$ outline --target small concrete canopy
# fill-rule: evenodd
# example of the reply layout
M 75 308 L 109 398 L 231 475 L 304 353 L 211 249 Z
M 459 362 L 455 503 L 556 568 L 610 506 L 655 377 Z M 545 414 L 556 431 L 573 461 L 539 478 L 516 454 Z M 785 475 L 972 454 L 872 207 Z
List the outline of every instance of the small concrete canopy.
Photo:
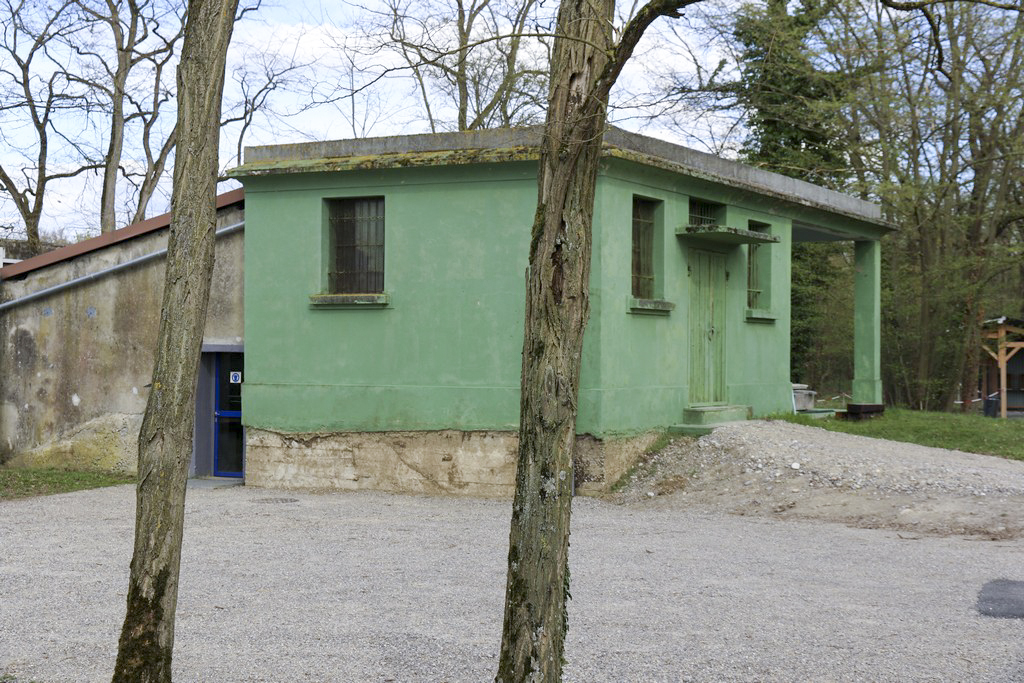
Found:
M 247 479 L 259 483 L 507 493 L 513 478 L 523 314 L 523 281 L 535 202 L 541 128 L 530 128 L 248 147 L 243 165 L 230 172 L 246 186 L 246 377 L 242 404 L 247 428 Z M 651 435 L 669 428 L 684 428 L 792 409 L 789 375 L 790 251 L 794 241 L 850 240 L 856 244 L 854 401 L 880 403 L 880 238 L 891 230 L 876 204 L 659 140 L 611 128 L 606 133 L 595 204 L 589 324 L 585 337 L 579 402 L 576 477 L 584 489 L 612 484 Z

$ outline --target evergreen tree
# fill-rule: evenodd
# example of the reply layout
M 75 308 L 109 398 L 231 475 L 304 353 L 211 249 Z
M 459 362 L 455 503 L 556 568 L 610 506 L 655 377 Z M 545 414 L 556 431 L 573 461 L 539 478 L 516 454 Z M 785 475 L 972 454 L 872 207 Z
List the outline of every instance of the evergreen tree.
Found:
M 736 18 L 734 37 L 741 47 L 740 81 L 736 85 L 737 102 L 745 109 L 748 135 L 743 148 L 744 159 L 749 163 L 780 173 L 837 189 L 844 187 L 848 175 L 847 143 L 837 122 L 841 105 L 851 86 L 849 75 L 833 73 L 816 68 L 808 45 L 810 33 L 832 6 L 815 0 L 801 0 L 791 15 L 785 0 L 767 0 L 766 5 L 745 4 Z
M 840 190 L 846 187 L 850 178 L 847 137 L 842 134 L 841 107 L 855 84 L 850 74 L 826 71 L 816 66 L 809 43 L 812 30 L 833 9 L 830 1 L 802 0 L 790 10 L 786 0 L 767 0 L 765 5 L 746 4 L 739 11 L 732 35 L 740 47 L 740 80 L 734 85 L 738 103 L 745 109 L 748 134 L 742 149 L 745 162 L 782 174 Z M 791 368 L 793 380 L 837 384 L 852 375 L 852 336 L 832 335 L 834 316 L 823 316 L 820 310 L 830 287 L 835 285 L 832 269 L 843 264 L 850 245 L 839 243 L 794 243 L 792 254 L 791 335 Z M 828 353 L 829 359 L 815 358 L 815 348 Z M 825 336 L 831 337 L 828 344 L 820 343 Z

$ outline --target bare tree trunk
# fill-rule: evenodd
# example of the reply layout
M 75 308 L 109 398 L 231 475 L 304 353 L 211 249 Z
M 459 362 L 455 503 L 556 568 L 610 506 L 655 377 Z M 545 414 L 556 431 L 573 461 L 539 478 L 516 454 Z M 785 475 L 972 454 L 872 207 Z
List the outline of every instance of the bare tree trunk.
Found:
M 984 311 L 972 301 L 965 316 L 965 326 L 971 326 L 964 331 L 963 370 L 961 380 L 962 412 L 971 412 L 974 407 L 972 401 L 978 388 L 980 372 L 981 351 L 981 325 L 984 319 Z
M 110 29 L 114 42 L 117 59 L 110 86 L 111 107 L 110 124 L 110 140 L 105 158 L 100 207 L 100 225 L 102 234 L 116 230 L 116 198 L 117 182 L 123 150 L 125 126 L 124 104 L 126 96 L 126 85 L 129 73 L 132 67 L 132 53 L 135 47 L 139 22 L 139 13 L 133 3 L 127 22 L 127 37 L 118 12 L 111 6 L 109 18 L 104 21 Z
M 166 163 L 177 141 L 176 125 L 167 138 L 155 158 L 149 155 L 149 170 L 139 187 L 136 208 L 130 223 L 134 224 L 145 220 L 148 204 L 157 188 L 159 181 L 163 174 Z
M 29 252 L 33 254 L 37 253 L 40 249 L 39 221 L 41 216 L 41 211 L 33 210 L 30 214 L 24 215 L 26 239 Z
M 126 610 L 113 679 L 114 683 L 170 682 L 187 470 L 192 446 L 196 376 L 214 256 L 215 203 L 220 115 L 226 55 L 238 0 L 190 0 L 186 16 L 186 32 L 178 75 L 178 150 L 174 173 L 165 287 L 153 382 L 139 438 L 139 476 L 134 547 Z
M 981 350 L 981 326 L 984 319 L 984 310 L 974 283 L 979 282 L 983 275 L 983 258 L 978 261 L 979 265 L 972 266 L 968 275 L 968 280 L 971 284 L 964 302 L 962 345 L 960 356 L 960 371 L 958 377 L 962 402 L 960 408 L 962 412 L 970 412 L 973 407 L 972 400 L 977 390 L 980 370 Z M 953 398 L 946 410 L 953 410 Z
M 117 181 L 124 140 L 124 128 L 123 87 L 121 83 L 114 83 L 115 94 L 111 116 L 110 140 L 105 162 L 101 196 L 100 217 L 101 233 L 111 232 L 117 228 L 116 221 L 116 197 Z M 126 59 L 120 55 L 120 59 Z
M 549 87 L 548 110 L 538 172 L 538 203 L 531 240 L 525 314 L 518 463 L 510 533 L 505 609 L 497 682 L 561 680 L 569 592 L 568 551 L 572 473 L 582 342 L 589 311 L 589 283 L 593 208 L 608 93 L 643 32 L 657 16 L 673 13 L 690 2 L 655 0 L 645 5 L 624 29 L 619 45 L 613 44 L 614 0 L 563 0 L 559 8 Z

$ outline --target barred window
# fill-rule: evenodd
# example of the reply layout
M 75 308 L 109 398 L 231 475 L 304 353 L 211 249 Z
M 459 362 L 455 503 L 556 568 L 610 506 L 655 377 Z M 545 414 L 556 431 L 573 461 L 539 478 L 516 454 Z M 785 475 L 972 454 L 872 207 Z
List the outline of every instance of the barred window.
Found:
M 328 200 L 329 242 L 328 281 L 328 291 L 333 294 L 380 293 L 384 292 L 384 263 L 385 209 L 383 197 Z
M 748 244 L 747 273 L 747 307 L 751 309 L 770 309 L 770 294 L 769 290 L 770 274 L 770 253 L 764 244 Z M 748 221 L 748 229 L 753 232 L 769 233 L 771 225 L 755 221 Z
M 635 197 L 633 201 L 632 222 L 632 295 L 639 299 L 653 299 L 655 287 L 654 264 L 655 214 L 658 202 Z
M 753 309 L 757 309 L 761 308 L 761 300 L 763 292 L 762 277 L 760 272 L 759 253 L 763 246 L 759 244 L 750 244 L 748 247 L 748 287 L 747 289 L 748 297 L 747 307 Z
M 693 226 L 702 226 L 719 225 L 724 222 L 722 214 L 724 209 L 723 205 L 695 198 L 689 199 L 689 224 Z

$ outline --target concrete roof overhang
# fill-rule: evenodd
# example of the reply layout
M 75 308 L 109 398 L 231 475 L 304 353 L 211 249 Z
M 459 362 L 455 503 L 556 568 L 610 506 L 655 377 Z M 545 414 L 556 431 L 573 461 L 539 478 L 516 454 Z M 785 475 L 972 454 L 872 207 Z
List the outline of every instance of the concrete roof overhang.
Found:
M 543 128 L 537 127 L 413 135 L 249 147 L 245 151 L 244 164 L 230 171 L 229 176 L 240 178 L 305 173 L 538 160 Z M 806 182 L 653 138 L 610 127 L 604 135 L 604 156 L 655 167 L 705 181 L 754 193 L 785 204 L 803 207 L 811 218 L 800 223 L 800 234 L 808 241 L 852 238 L 850 234 L 820 227 L 812 218 L 815 213 L 841 216 L 859 227 L 860 238 L 878 238 L 895 228 L 882 218 L 880 207 L 876 204 Z

